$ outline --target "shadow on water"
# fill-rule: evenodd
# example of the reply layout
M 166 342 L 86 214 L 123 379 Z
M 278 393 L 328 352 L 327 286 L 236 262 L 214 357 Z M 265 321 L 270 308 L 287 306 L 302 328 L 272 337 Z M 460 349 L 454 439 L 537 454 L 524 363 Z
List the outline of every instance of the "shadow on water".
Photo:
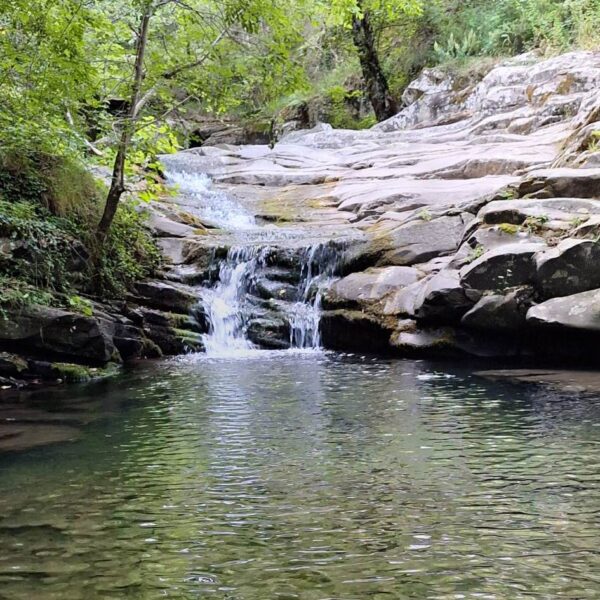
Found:
M 454 365 L 311 352 L 263 353 L 241 360 L 192 357 L 144 366 L 109 382 L 52 391 L 27 398 L 29 408 L 61 415 L 59 424 L 79 431 L 79 440 L 0 456 L 0 599 L 190 598 L 209 597 L 225 600 L 412 598 L 597 598 L 600 594 L 598 540 L 600 517 L 598 464 L 600 457 L 600 404 L 594 395 L 557 393 L 544 388 L 486 381 Z

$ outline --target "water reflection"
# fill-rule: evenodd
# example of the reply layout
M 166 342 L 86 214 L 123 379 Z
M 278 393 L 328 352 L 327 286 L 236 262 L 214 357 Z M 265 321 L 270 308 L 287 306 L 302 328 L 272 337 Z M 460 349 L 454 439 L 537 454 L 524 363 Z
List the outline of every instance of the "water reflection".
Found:
M 598 462 L 600 455 L 600 407 L 594 397 L 557 395 L 543 390 L 481 381 L 464 372 L 421 362 L 376 360 L 314 353 L 267 353 L 249 360 L 187 359 L 135 372 L 121 380 L 85 390 L 86 400 L 108 416 L 84 428 L 82 440 L 0 459 L 0 598 L 20 599 L 173 598 L 348 600 L 371 598 L 597 598 L 600 594 L 598 540 L 600 517 Z M 53 398 L 57 409 L 84 392 L 65 389 Z

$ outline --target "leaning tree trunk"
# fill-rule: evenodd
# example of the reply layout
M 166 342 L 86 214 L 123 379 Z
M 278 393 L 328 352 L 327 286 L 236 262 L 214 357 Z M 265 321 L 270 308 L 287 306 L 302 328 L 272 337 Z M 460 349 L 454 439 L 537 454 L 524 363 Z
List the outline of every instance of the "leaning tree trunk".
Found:
M 103 243 L 112 224 L 122 195 L 125 190 L 125 167 L 127 155 L 135 130 L 135 124 L 137 119 L 144 75 L 144 60 L 146 52 L 150 20 L 152 16 L 152 10 L 148 9 L 142 16 L 137 38 L 133 83 L 128 112 L 125 118 L 117 148 L 116 158 L 114 163 L 110 186 L 103 214 L 97 229 L 97 238 L 99 247 Z
M 397 106 L 389 91 L 388 83 L 380 64 L 375 44 L 375 39 L 368 11 L 364 11 L 362 16 L 354 15 L 352 19 L 352 29 L 353 41 L 358 53 L 369 99 L 373 107 L 377 120 L 382 121 L 393 116 L 397 113 Z

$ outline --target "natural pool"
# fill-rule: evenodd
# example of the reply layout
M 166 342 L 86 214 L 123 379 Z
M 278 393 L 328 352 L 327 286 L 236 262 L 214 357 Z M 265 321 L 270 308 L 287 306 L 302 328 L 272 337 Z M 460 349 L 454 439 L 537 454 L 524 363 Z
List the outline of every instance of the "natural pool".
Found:
M 74 415 L 82 424 L 80 440 L 0 456 L 0 598 L 4 600 L 210 598 L 222 600 L 340 600 L 454 598 L 600 598 L 600 403 L 595 395 L 556 393 L 540 387 L 488 382 L 457 366 L 415 361 L 398 361 L 312 352 L 254 353 L 243 359 L 192 358 L 143 366 L 112 381 L 45 392 L 30 401 L 49 408 L 59 424 Z

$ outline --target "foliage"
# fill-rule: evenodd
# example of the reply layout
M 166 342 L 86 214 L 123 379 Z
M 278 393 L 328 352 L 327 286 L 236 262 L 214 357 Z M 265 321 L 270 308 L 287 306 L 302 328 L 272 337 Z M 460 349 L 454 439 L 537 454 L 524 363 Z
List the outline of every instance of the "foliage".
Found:
M 114 229 L 109 236 L 106 250 L 102 257 L 98 277 L 93 279 L 89 257 L 94 243 L 93 230 L 98 214 L 98 197 L 83 195 L 77 199 L 78 210 L 70 211 L 66 217 L 53 214 L 39 199 L 27 198 L 18 201 L 13 194 L 23 185 L 11 180 L 5 172 L 1 172 L 3 176 L 0 180 L 0 236 L 4 241 L 0 254 L 0 279 L 3 291 L 0 297 L 0 304 L 22 305 L 28 303 L 59 304 L 86 314 L 90 312 L 91 306 L 80 293 L 94 293 L 112 297 L 122 297 L 135 280 L 152 274 L 159 264 L 159 253 L 149 233 L 144 226 L 144 218 L 131 203 L 125 204 L 118 214 Z M 78 178 L 86 177 L 81 171 Z
M 160 263 L 160 252 L 144 226 L 144 216 L 129 203 L 124 203 L 118 212 L 105 244 L 104 251 L 101 256 L 97 272 L 97 278 L 94 284 L 95 289 L 105 295 L 123 297 L 135 282 L 151 276 L 156 270 Z

